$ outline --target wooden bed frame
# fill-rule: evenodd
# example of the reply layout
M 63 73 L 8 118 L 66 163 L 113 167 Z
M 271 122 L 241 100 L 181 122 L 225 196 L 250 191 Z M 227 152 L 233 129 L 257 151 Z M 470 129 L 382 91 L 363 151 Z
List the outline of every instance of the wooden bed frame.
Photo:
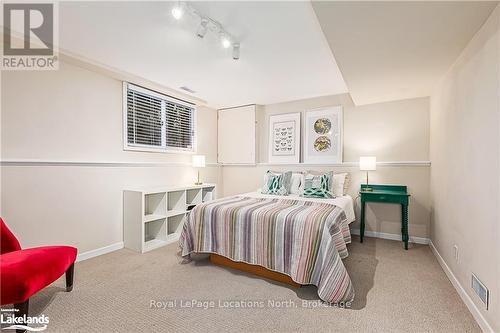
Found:
M 229 259 L 225 257 L 215 254 L 210 254 L 210 261 L 214 264 L 235 269 L 253 274 L 269 279 L 290 285 L 296 288 L 300 288 L 302 284 L 299 284 L 293 281 L 290 276 L 278 272 L 272 271 L 261 266 L 249 264 L 241 262 L 236 262 Z

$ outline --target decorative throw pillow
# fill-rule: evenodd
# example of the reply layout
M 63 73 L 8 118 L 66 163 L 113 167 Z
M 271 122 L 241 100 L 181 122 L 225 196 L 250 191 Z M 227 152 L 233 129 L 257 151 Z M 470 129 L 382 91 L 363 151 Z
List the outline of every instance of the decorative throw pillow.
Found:
M 332 184 L 333 172 L 328 172 L 321 174 L 316 174 L 306 173 L 304 180 L 304 184 L 302 196 L 304 197 L 319 198 L 334 198 L 335 196 L 332 191 Z
M 270 177 L 275 175 L 279 175 L 283 173 L 282 171 L 275 171 L 269 170 L 264 173 L 264 180 L 263 184 L 264 184 L 261 191 L 263 194 L 265 190 L 266 192 L 267 190 L 267 185 Z
M 343 195 L 347 195 L 348 192 L 347 192 L 351 182 L 351 178 L 350 173 L 347 173 L 345 177 L 343 192 Z
M 303 186 L 304 178 L 304 174 L 301 172 L 293 172 L 292 175 L 291 179 L 290 194 L 299 195 L 302 193 L 301 188 Z
M 347 173 L 335 173 L 334 175 L 333 173 L 332 184 L 332 191 L 336 197 L 346 195 L 348 186 L 349 186 L 349 174 Z
M 275 173 L 271 171 L 267 171 L 266 176 L 266 181 L 262 190 L 262 193 L 266 194 L 285 195 L 289 195 L 292 173 L 291 171 L 280 173 Z

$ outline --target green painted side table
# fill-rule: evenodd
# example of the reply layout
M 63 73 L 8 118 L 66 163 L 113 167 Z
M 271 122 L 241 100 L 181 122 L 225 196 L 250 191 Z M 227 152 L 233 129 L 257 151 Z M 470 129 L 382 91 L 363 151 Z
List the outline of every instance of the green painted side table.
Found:
M 409 238 L 408 233 L 408 208 L 410 195 L 407 192 L 407 186 L 395 185 L 382 185 L 362 184 L 359 192 L 361 199 L 360 235 L 360 242 L 363 242 L 365 227 L 365 203 L 368 202 L 396 203 L 401 205 L 402 217 L 402 227 L 401 225 L 402 240 L 404 243 L 404 248 L 408 250 L 408 242 Z

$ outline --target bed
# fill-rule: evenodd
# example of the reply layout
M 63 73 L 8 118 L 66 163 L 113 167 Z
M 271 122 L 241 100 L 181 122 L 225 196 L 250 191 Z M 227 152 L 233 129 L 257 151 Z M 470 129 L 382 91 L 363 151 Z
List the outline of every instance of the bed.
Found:
M 193 253 L 203 253 L 216 254 L 234 261 L 263 267 L 269 270 L 289 276 L 294 282 L 300 285 L 312 284 L 318 287 L 318 297 L 327 302 L 334 303 L 351 301 L 354 297 L 354 291 L 350 278 L 342 260 L 348 256 L 347 245 L 351 240 L 349 225 L 354 220 L 353 199 L 348 196 L 326 199 L 303 198 L 297 195 L 281 196 L 262 194 L 258 192 L 253 192 L 220 199 L 198 205 L 189 213 L 180 238 L 181 255 L 186 259 Z

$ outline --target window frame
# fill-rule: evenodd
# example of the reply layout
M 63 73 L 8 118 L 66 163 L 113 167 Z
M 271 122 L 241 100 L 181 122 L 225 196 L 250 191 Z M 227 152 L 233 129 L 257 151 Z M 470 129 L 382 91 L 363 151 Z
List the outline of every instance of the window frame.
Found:
M 122 97 L 122 114 L 123 150 L 126 151 L 149 152 L 161 153 L 190 154 L 196 154 L 197 150 L 197 109 L 194 103 L 187 102 L 171 96 L 157 92 L 153 90 L 146 88 L 125 81 L 123 82 Z M 166 146 L 165 148 L 139 144 L 128 144 L 128 129 L 127 125 L 128 117 L 128 112 L 127 99 L 129 87 L 139 92 L 149 95 L 191 108 L 193 108 L 193 134 L 192 147 L 191 149 L 185 148 L 178 148 Z

